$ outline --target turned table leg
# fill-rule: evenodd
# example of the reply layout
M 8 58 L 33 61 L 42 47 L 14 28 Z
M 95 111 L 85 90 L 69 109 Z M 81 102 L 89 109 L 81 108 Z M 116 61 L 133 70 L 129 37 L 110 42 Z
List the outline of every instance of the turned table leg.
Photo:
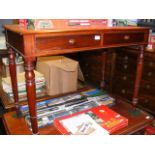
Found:
M 31 122 L 32 130 L 33 134 L 39 134 L 38 129 L 37 119 L 36 108 L 36 98 L 35 85 L 35 81 L 34 66 L 34 60 L 30 59 L 25 59 L 25 72 L 26 84 L 27 94 L 29 109 L 30 118 Z
M 140 83 L 142 75 L 143 64 L 144 58 L 144 46 L 142 46 L 144 45 L 140 46 L 140 51 L 137 64 L 136 78 L 135 83 L 133 96 L 132 103 L 135 107 L 136 106 L 138 102 L 138 97 L 140 85 Z
M 106 66 L 107 56 L 107 52 L 106 51 L 102 53 L 102 77 L 100 86 L 103 90 L 105 87 L 105 76 Z
M 14 101 L 17 114 L 17 116 L 20 116 L 19 103 L 18 91 L 17 78 L 16 68 L 15 57 L 15 52 L 11 49 L 13 48 L 9 48 L 9 68 L 11 80 L 13 94 L 14 96 Z

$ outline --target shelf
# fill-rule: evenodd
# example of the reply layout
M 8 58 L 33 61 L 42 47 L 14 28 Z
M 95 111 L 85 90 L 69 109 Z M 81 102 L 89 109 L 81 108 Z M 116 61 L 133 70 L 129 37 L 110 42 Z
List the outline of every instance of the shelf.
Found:
M 11 111 L 15 109 L 15 106 L 13 102 L 10 102 L 10 101 L 7 95 L 4 91 L 1 84 L 1 80 L 0 82 L 0 95 L 4 109 L 7 111 Z M 86 90 L 90 87 L 88 86 L 84 86 L 82 87 L 81 87 L 76 91 L 62 94 L 56 95 L 51 96 L 47 95 L 43 97 L 37 98 L 37 102 L 49 99 L 54 98 L 65 95 L 72 93 L 77 92 L 84 90 Z M 23 101 L 19 102 L 19 105 L 26 105 L 27 103 L 27 101 Z
M 146 112 L 138 108 L 137 107 L 138 112 L 141 112 L 139 113 L 141 114 L 137 115 L 131 112 L 133 109 L 133 108 L 132 104 L 117 97 L 117 101 L 116 105 L 112 107 L 112 111 L 113 110 L 117 112 L 127 118 L 128 118 L 128 126 L 119 130 L 112 134 L 118 135 L 131 134 L 132 134 L 142 129 L 143 129 L 150 124 L 153 120 L 154 119 L 153 116 Z
M 129 110 L 133 108 L 131 104 L 130 104 L 126 101 L 124 101 L 121 99 L 117 97 L 116 98 L 116 104 L 111 108 L 115 111 L 127 118 L 128 118 L 129 122 L 128 126 L 112 134 L 118 134 L 116 135 L 125 134 L 131 134 L 136 132 L 144 128 L 152 122 L 153 118 L 152 116 L 145 112 L 141 110 L 140 109 L 141 115 L 139 116 L 132 116 L 129 112 Z M 0 94 L 3 106 L 4 106 L 5 110 L 7 110 L 7 114 L 6 112 L 3 117 L 3 122 L 6 130 L 8 134 L 15 135 L 19 135 L 23 134 L 30 135 L 32 134 L 24 118 L 17 118 L 16 115 L 15 111 L 13 111 L 14 107 L 14 104 L 9 102 L 9 100 L 6 93 L 5 93 L 0 84 Z M 39 133 L 42 135 L 58 135 L 60 134 L 58 130 L 52 125 L 39 129 Z M 39 101 L 46 100 L 46 99 L 58 97 L 69 94 L 72 92 L 69 93 L 52 96 L 46 96 L 36 100 Z M 75 92 L 78 92 L 86 90 L 90 88 L 90 86 L 86 86 L 84 87 L 79 89 Z M 24 102 L 20 102 L 20 105 L 24 105 L 28 103 L 25 100 Z M 146 119 L 149 115 L 150 119 Z
M 130 113 L 130 109 L 131 111 L 133 109 L 132 105 L 125 101 L 121 101 L 123 100 L 119 98 L 116 98 L 116 104 L 111 108 L 114 110 L 118 113 L 122 115 L 127 118 L 129 122 L 127 127 L 121 129 L 113 133 L 115 135 L 121 135 L 132 134 L 140 130 L 145 128 L 146 126 L 150 125 L 153 120 L 153 117 L 149 114 L 139 109 L 138 110 L 140 113 L 140 115 L 135 115 L 135 116 Z M 22 134 L 23 135 L 27 134 L 28 135 L 32 134 L 24 118 L 19 118 L 15 117 L 17 113 L 13 112 L 9 112 L 5 114 L 4 113 L 3 120 L 7 133 L 13 135 L 18 135 Z M 58 130 L 52 125 L 41 128 L 39 130 L 40 135 L 58 135 L 60 134 Z
M 14 110 L 15 106 L 13 102 L 10 102 L 10 101 L 7 95 L 3 90 L 1 83 L 0 86 L 0 95 L 2 102 L 2 104 L 4 108 L 6 111 L 10 111 Z M 45 96 L 41 98 L 37 98 L 37 101 L 45 100 L 49 98 L 51 98 L 51 97 L 47 95 L 48 96 Z M 19 105 L 23 105 L 27 104 L 27 101 L 23 101 L 19 102 Z

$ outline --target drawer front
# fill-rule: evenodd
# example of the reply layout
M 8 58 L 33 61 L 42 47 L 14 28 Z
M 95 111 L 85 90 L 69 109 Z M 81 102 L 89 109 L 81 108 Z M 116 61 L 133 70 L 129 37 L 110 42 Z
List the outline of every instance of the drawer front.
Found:
M 149 111 L 151 111 L 154 115 L 155 113 L 155 97 L 150 95 L 141 95 L 140 93 L 139 98 L 139 105 L 143 106 L 143 107 Z
M 115 88 L 114 86 L 112 92 L 115 96 L 116 95 L 129 100 L 131 101 L 133 96 L 133 91 L 132 90 L 128 90 L 128 88 L 121 86 L 121 87 L 117 85 Z
M 103 37 L 103 44 L 106 45 L 113 45 L 120 44 L 133 43 L 144 42 L 145 38 L 144 37 L 144 33 L 142 32 L 136 32 L 138 33 L 134 32 L 136 33 L 105 33 Z
M 133 91 L 134 85 L 134 81 L 136 80 L 132 80 L 135 78 L 130 76 L 123 74 L 125 75 L 121 74 L 123 75 L 118 77 L 119 76 L 116 77 L 115 75 L 115 78 L 113 80 L 113 84 L 114 88 L 116 86 L 118 86 L 118 88 L 121 87 L 119 88 L 123 87 L 126 87 L 128 89 L 132 89 Z
M 36 37 L 36 49 L 39 50 L 54 50 L 67 49 L 89 47 L 96 47 L 101 45 L 101 35 L 99 34 L 90 34 L 86 35 L 73 35 L 57 36 L 40 37 Z
M 147 72 L 144 68 L 143 70 L 142 79 L 151 83 L 155 85 L 155 72 L 151 70 L 147 70 Z
M 134 65 L 136 64 L 137 65 L 138 52 L 135 51 L 136 54 L 137 52 L 136 56 L 134 53 L 134 56 L 131 52 L 130 54 L 122 50 L 123 51 L 119 50 L 122 51 L 117 53 L 116 62 L 120 64 L 121 63 L 127 64 L 127 63 L 131 65 L 135 64 Z
M 127 63 L 125 64 L 117 62 L 116 65 L 115 69 L 115 73 L 118 74 L 119 77 L 119 74 L 125 74 L 135 76 L 136 74 L 136 65 L 132 64 L 134 65 L 128 64 Z
M 140 94 L 146 95 L 145 94 L 154 96 L 155 92 L 154 94 L 155 90 L 155 84 L 153 83 L 151 83 L 147 81 L 142 80 L 141 82 L 140 89 Z

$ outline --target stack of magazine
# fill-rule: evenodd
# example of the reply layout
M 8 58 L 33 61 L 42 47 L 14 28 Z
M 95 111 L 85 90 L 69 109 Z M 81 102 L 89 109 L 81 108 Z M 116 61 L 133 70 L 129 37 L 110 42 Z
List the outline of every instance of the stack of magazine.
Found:
M 115 99 L 107 94 L 107 93 L 99 89 L 89 89 L 87 90 L 82 92 L 70 94 L 65 96 L 60 97 L 37 102 L 37 107 L 36 105 L 37 110 L 38 126 L 39 128 L 42 127 L 49 125 L 51 125 L 55 119 L 60 118 L 64 116 L 70 115 L 75 113 L 95 107 L 102 105 L 106 105 L 106 106 L 110 107 L 115 104 Z M 28 109 L 28 105 L 24 105 L 20 107 L 20 109 L 21 111 L 26 120 L 26 121 L 30 128 L 31 128 L 30 117 Z
M 26 86 L 25 79 L 25 72 L 21 72 L 23 73 L 18 73 L 17 76 L 18 87 L 18 91 L 19 101 L 23 101 L 27 100 Z M 36 92 L 36 96 L 39 97 L 45 96 L 46 92 L 45 87 L 45 77 L 40 73 L 36 71 L 34 71 L 35 75 Z M 14 102 L 12 87 L 11 82 L 10 76 L 3 78 L 2 79 L 2 84 L 4 92 L 6 92 L 7 95 L 10 101 L 10 102 Z

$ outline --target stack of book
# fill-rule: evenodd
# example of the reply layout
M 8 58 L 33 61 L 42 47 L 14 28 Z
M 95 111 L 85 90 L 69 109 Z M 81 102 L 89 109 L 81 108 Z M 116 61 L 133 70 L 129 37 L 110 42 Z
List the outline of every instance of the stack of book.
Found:
M 7 49 L 6 44 L 6 40 L 4 35 L 1 35 L 0 38 L 0 49 L 5 50 L 3 49 Z
M 21 72 L 23 73 L 18 73 L 17 75 L 18 91 L 19 101 L 22 101 L 27 100 L 26 86 L 25 79 L 25 72 Z M 36 91 L 36 95 L 37 97 L 41 97 L 44 96 L 46 91 L 45 90 L 45 79 L 43 75 L 43 74 L 40 73 L 36 71 L 34 71 L 35 75 Z M 10 77 L 5 77 L 7 78 L 2 78 L 2 85 L 3 89 L 7 94 L 9 99 L 13 102 L 14 98 L 13 100 L 13 94 L 12 90 L 11 81 Z
M 99 89 L 89 89 L 89 90 L 77 93 L 75 93 L 67 95 L 60 97 L 37 102 L 37 109 L 38 125 L 39 127 L 43 127 L 45 126 L 53 123 L 54 119 L 61 118 L 59 117 L 65 116 L 76 113 L 77 112 L 95 107 L 102 105 L 105 105 L 109 107 L 115 104 L 115 99 L 110 96 L 105 92 Z M 20 107 L 21 112 L 25 117 L 26 121 L 30 127 L 31 128 L 30 118 L 28 109 L 28 105 L 24 105 Z

